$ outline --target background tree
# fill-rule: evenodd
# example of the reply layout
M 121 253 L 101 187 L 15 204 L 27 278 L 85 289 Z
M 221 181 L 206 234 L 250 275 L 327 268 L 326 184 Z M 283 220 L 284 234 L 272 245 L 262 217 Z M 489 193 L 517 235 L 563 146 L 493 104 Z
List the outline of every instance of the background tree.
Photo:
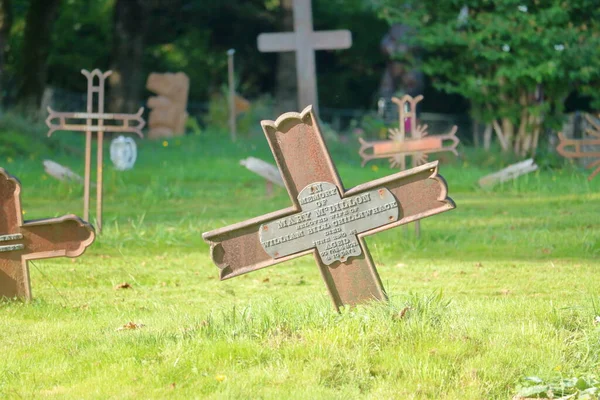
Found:
M 131 113 L 136 111 L 140 106 L 140 100 L 144 82 L 143 68 L 142 64 L 151 4 L 151 0 L 116 0 L 114 8 L 113 35 L 113 44 L 110 69 L 114 72 L 109 78 L 110 86 L 110 99 L 109 110 Z
M 565 98 L 576 89 L 598 96 L 600 73 L 597 64 L 600 48 L 600 12 L 594 0 L 575 0 L 567 2 L 561 0 L 533 1 L 503 0 L 499 1 L 479 0 L 440 2 L 436 0 L 407 0 L 402 7 L 392 0 L 383 0 L 380 12 L 389 22 L 403 22 L 417 28 L 416 44 L 425 50 L 422 67 L 437 87 L 451 93 L 458 93 L 470 100 L 472 117 L 492 127 L 503 150 L 523 156 L 535 152 L 543 128 L 556 125 L 562 112 Z
M 2 103 L 4 98 L 5 64 L 5 54 L 7 50 L 8 39 L 12 25 L 12 6 L 10 0 L 0 0 L 0 106 Z
M 51 46 L 52 28 L 62 0 L 31 0 L 26 16 L 22 50 L 19 62 L 18 77 L 20 83 L 17 96 L 17 102 L 24 109 L 36 110 L 40 105 L 47 78 L 47 61 Z

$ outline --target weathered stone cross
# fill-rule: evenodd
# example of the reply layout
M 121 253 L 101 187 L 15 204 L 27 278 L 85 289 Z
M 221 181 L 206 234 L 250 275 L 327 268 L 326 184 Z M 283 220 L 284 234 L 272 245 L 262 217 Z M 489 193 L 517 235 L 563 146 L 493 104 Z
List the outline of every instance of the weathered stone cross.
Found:
M 18 181 L 0 168 L 0 298 L 5 297 L 10 298 L 17 297 L 31 299 L 31 291 L 28 266 L 28 261 L 40 259 L 65 256 L 70 257 L 78 257 L 95 240 L 95 234 L 93 228 L 87 223 L 73 215 L 50 219 L 23 222 L 20 201 L 20 185 Z
M 211 245 L 211 258 L 221 270 L 220 279 L 227 279 L 311 253 L 315 257 L 336 309 L 344 305 L 352 305 L 373 299 L 384 300 L 386 295 L 378 274 L 365 243 L 365 236 L 456 208 L 453 201 L 447 197 L 447 186 L 442 177 L 437 174 L 437 161 L 345 190 L 323 140 L 315 115 L 309 105 L 302 113 L 285 113 L 275 121 L 263 121 L 262 126 L 294 206 L 256 218 L 203 234 L 203 239 Z
M 314 50 L 321 50 L 345 49 L 350 47 L 352 43 L 351 34 L 349 30 L 313 31 L 311 0 L 293 0 L 294 32 L 259 34 L 258 39 L 258 49 L 262 52 L 281 52 L 296 51 L 296 66 L 298 97 L 298 108 L 301 109 L 311 104 L 316 112 L 318 112 L 318 101 Z

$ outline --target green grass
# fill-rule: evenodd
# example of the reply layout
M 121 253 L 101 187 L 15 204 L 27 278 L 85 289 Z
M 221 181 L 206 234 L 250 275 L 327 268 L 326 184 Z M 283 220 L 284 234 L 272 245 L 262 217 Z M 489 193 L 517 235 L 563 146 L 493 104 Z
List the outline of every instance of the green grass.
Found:
M 290 202 L 284 189 L 277 189 L 272 200 L 264 197 L 264 181 L 237 164 L 239 159 L 251 155 L 272 161 L 265 139 L 260 137 L 230 145 L 225 135 L 205 134 L 167 142 L 141 142 L 138 163 L 134 171 L 118 172 L 107 165 L 105 173 L 105 231 L 81 258 L 37 261 L 30 265 L 34 302 L 5 301 L 0 304 L 0 398 L 87 398 L 378 399 L 509 399 L 516 394 L 524 377 L 537 376 L 547 382 L 590 374 L 600 376 L 600 326 L 593 322 L 600 310 L 600 178 L 588 183 L 587 172 L 571 168 L 534 173 L 486 192 L 477 188 L 476 181 L 493 167 L 476 168 L 469 157 L 440 166 L 458 209 L 422 221 L 422 238 L 416 241 L 411 228 L 389 230 L 366 239 L 391 301 L 334 312 L 314 261 L 309 256 L 220 283 L 201 233 L 288 206 Z M 23 182 L 22 202 L 28 219 L 82 212 L 82 188 L 45 177 L 39 157 L 13 158 L 0 163 Z M 333 144 L 331 152 L 347 188 L 392 173 L 382 161 L 377 168 L 360 168 L 354 145 Z M 82 173 L 82 159 L 62 155 L 54 159 Z M 146 325 L 137 330 L 116 330 L 130 321 Z M 114 290 L 115 285 L 127 281 L 133 288 Z M 71 145 L 78 148 L 82 138 L 73 136 Z

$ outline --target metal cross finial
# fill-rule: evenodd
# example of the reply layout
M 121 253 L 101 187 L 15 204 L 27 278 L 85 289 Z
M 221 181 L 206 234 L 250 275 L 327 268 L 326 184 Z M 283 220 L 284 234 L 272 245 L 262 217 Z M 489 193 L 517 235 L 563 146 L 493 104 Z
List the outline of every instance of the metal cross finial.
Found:
M 145 125 L 142 115 L 144 109 L 141 107 L 136 114 L 113 114 L 104 112 L 105 92 L 105 80 L 113 71 L 101 72 L 98 68 L 92 71 L 80 70 L 87 79 L 87 103 L 86 112 L 57 112 L 48 107 L 49 114 L 46 123 L 49 128 L 48 136 L 52 135 L 56 130 L 86 132 L 84 192 L 84 219 L 89 220 L 91 153 L 92 132 L 97 132 L 97 185 L 96 216 L 98 233 L 102 230 L 103 144 L 103 132 L 128 133 L 134 133 L 143 138 L 142 130 Z M 94 113 L 94 94 L 97 95 L 98 110 Z M 105 121 L 116 121 L 122 124 L 110 125 L 105 125 Z

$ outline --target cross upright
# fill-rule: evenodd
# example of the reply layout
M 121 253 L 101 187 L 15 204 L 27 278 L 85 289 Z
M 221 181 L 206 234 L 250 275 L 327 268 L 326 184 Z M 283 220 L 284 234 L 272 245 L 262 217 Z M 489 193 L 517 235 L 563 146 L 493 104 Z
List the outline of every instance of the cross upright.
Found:
M 28 261 L 47 258 L 60 257 L 76 257 L 82 254 L 95 238 L 93 227 L 72 214 L 58 218 L 30 221 L 23 221 L 20 200 L 21 186 L 17 179 L 9 175 L 4 169 L 0 168 L 0 297 L 31 299 L 31 289 L 28 266 Z
M 146 122 L 142 119 L 143 107 L 140 108 L 136 114 L 113 114 L 104 112 L 104 103 L 105 81 L 107 77 L 111 75 L 112 71 L 102 72 L 97 68 L 91 72 L 84 70 L 80 71 L 87 79 L 87 103 L 86 112 L 57 112 L 48 107 L 49 115 L 45 121 L 49 128 L 48 137 L 57 130 L 86 132 L 85 165 L 84 188 L 84 220 L 89 221 L 90 188 L 91 182 L 90 174 L 91 170 L 91 152 L 92 132 L 97 132 L 97 150 L 96 223 L 99 234 L 102 228 L 103 150 L 103 132 L 128 133 L 134 133 L 143 138 L 142 129 Z M 94 95 L 97 95 L 97 112 L 94 112 Z M 112 124 L 104 126 L 104 122 L 119 121 L 120 125 Z M 59 120 L 53 123 L 55 119 Z
M 314 255 L 336 310 L 345 305 L 352 305 L 373 299 L 384 300 L 387 296 L 365 242 L 365 236 L 453 209 L 455 204 L 447 195 L 447 184 L 437 173 L 437 161 L 363 184 L 348 190 L 344 188 L 324 142 L 315 116 L 310 105 L 301 113 L 290 112 L 282 115 L 275 121 L 263 121 L 262 126 L 293 205 L 287 208 L 203 234 L 203 238 L 210 245 L 211 257 L 220 270 L 220 279 L 227 279 L 308 254 Z
M 263 33 L 258 36 L 258 49 L 262 52 L 281 52 L 296 51 L 296 66 L 298 98 L 298 108 L 301 109 L 311 104 L 318 114 L 318 101 L 314 50 L 321 50 L 346 49 L 352 45 L 351 33 L 347 30 L 313 31 L 311 0 L 293 0 L 293 10 L 294 32 L 274 33 Z

